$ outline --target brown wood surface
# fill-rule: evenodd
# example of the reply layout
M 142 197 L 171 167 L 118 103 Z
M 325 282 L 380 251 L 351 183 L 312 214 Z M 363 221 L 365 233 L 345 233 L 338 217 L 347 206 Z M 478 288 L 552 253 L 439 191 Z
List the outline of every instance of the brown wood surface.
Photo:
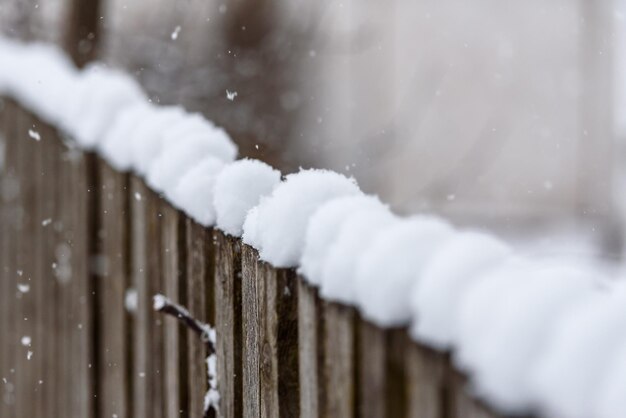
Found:
M 17 127 L 16 116 L 18 112 L 18 106 L 12 101 L 5 99 L 2 112 L 2 134 L 4 141 L 4 163 L 2 173 L 2 233 L 0 237 L 2 245 L 0 249 L 2 256 L 1 276 L 0 309 L 0 329 L 2 333 L 2 348 L 0 352 L 0 374 L 3 380 L 2 399 L 0 403 L 0 416 L 11 418 L 15 417 L 15 353 L 19 346 L 19 338 L 17 334 L 16 321 L 17 275 L 15 238 L 18 233 L 19 200 L 16 191 L 19 184 L 17 157 L 18 153 L 17 149 L 18 143 L 15 139 Z
M 326 389 L 324 382 L 324 318 L 321 307 L 322 303 L 315 288 L 308 285 L 303 279 L 299 277 L 298 282 L 298 329 L 300 401 L 301 417 L 320 417 L 325 403 L 324 396 Z
M 187 347 L 186 328 L 175 318 L 168 316 L 163 318 L 164 323 L 165 345 L 164 349 L 165 365 L 163 378 L 165 387 L 165 417 L 170 418 L 187 416 L 188 393 L 187 388 L 187 363 L 186 359 Z M 161 206 L 162 214 L 162 245 L 161 252 L 163 265 L 164 293 L 170 299 L 184 306 L 186 305 L 186 277 L 185 273 L 186 261 L 186 247 L 184 217 L 175 209 L 164 202 Z
M 91 196 L 96 195 L 91 181 L 93 177 L 93 157 L 76 149 L 71 143 L 64 149 L 60 164 L 58 205 L 60 241 L 56 248 L 56 266 L 55 270 L 58 286 L 57 336 L 59 361 L 59 375 L 62 383 L 54 382 L 73 389 L 70 391 L 60 390 L 58 394 L 58 416 L 78 416 L 91 417 L 94 413 L 94 396 L 95 372 L 93 313 L 94 291 L 89 269 L 89 263 L 95 231 L 90 231 L 90 210 Z
M 98 347 L 98 397 L 99 415 L 106 417 L 117 416 L 118 418 L 129 417 L 129 411 L 130 386 L 129 343 L 127 339 L 129 332 L 130 319 L 124 305 L 126 292 L 130 286 L 129 267 L 129 218 L 130 214 L 128 196 L 128 176 L 113 169 L 100 159 L 98 167 L 100 181 L 99 196 L 99 231 L 100 251 L 93 261 L 94 269 L 97 279 L 97 312 L 99 328 Z
M 62 146 L 59 140 L 57 131 L 51 126 L 40 124 L 37 129 L 41 136 L 41 140 L 37 154 L 41 162 L 38 174 L 38 198 L 36 212 L 36 219 L 42 219 L 36 239 L 38 257 L 36 275 L 39 284 L 37 303 L 39 316 L 37 316 L 40 344 L 46 350 L 39 350 L 41 362 L 38 364 L 39 386 L 36 399 L 36 416 L 47 417 L 54 417 L 54 407 L 56 399 L 56 376 L 58 376 L 56 361 L 57 342 L 55 328 L 55 316 L 57 305 L 55 296 L 57 291 L 54 270 L 56 259 L 55 251 L 59 236 L 57 229 L 59 215 L 56 203 L 58 187 L 56 176 L 58 172 Z
M 153 310 L 153 296 L 158 293 L 162 293 L 162 274 L 160 260 L 160 224 L 161 220 L 160 209 L 160 198 L 145 185 L 141 179 L 131 178 L 131 209 L 133 230 L 131 235 L 132 267 L 131 274 L 133 286 L 137 293 L 137 307 L 133 347 L 133 397 L 134 416 L 162 417 L 164 413 L 164 394 L 163 381 L 164 365 L 162 316 Z
M 227 236 L 220 231 L 215 230 L 214 236 L 216 268 L 215 273 L 215 325 L 217 336 L 217 363 L 218 389 L 220 393 L 220 403 L 219 416 L 228 417 L 242 417 L 242 368 L 241 363 L 242 345 L 242 312 L 241 281 L 242 274 L 241 245 L 240 240 Z
M 447 355 L 408 342 L 407 360 L 406 367 L 408 394 L 408 417 L 436 418 L 451 416 L 453 403 L 451 386 L 448 371 L 448 365 L 449 359 Z
M 187 302 L 189 311 L 194 318 L 208 324 L 214 324 L 214 292 L 213 277 L 214 271 L 213 258 L 213 246 L 211 230 L 200 225 L 188 218 L 186 223 L 187 243 Z M 204 406 L 204 398 L 208 388 L 208 381 L 206 361 L 208 353 L 207 344 L 199 338 L 197 334 L 188 329 L 187 336 L 188 385 L 189 389 L 188 407 L 189 417 L 202 417 Z
M 243 413 L 245 417 L 261 417 L 260 370 L 261 355 L 260 346 L 261 323 L 260 312 L 260 292 L 258 267 L 259 267 L 258 255 L 255 249 L 245 244 L 242 247 L 242 363 L 243 385 Z
M 16 340 L 18 345 L 15 360 L 15 372 L 16 416 L 34 416 L 35 412 L 33 400 L 36 396 L 37 382 L 36 376 L 38 361 L 33 357 L 41 355 L 35 348 L 42 341 L 35 341 L 39 336 L 36 331 L 37 321 L 37 294 L 42 290 L 36 274 L 35 256 L 35 243 L 37 229 L 35 225 L 37 188 L 36 187 L 36 174 L 39 170 L 41 161 L 36 155 L 37 150 L 36 141 L 30 138 L 28 133 L 32 120 L 30 115 L 22 111 L 16 116 L 17 124 L 14 139 L 17 143 L 17 170 L 19 179 L 19 205 L 21 209 L 17 224 L 18 231 L 15 237 L 17 252 L 16 256 L 18 283 L 30 286 L 31 290 L 27 293 L 22 294 L 16 300 L 16 326 L 19 339 L 28 338 L 33 342 L 28 347 Z
M 326 388 L 325 416 L 334 417 L 345 417 L 354 416 L 356 412 L 356 349 L 356 312 L 353 308 L 340 305 L 330 302 L 323 302 L 323 310 L 325 329 L 323 345 L 324 353 L 324 372 L 325 380 L 322 385 Z
M 259 305 L 259 317 L 261 321 L 260 332 L 260 377 L 261 417 L 291 417 L 299 415 L 300 411 L 299 398 L 298 355 L 297 280 L 294 270 L 274 269 L 266 263 L 260 263 L 257 267 L 257 275 L 260 291 L 261 301 Z

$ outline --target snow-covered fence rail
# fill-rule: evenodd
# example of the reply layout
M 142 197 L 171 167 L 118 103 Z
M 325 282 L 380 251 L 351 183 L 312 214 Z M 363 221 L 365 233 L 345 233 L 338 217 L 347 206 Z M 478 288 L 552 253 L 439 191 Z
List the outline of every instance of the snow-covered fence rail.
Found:
M 194 318 L 215 326 L 217 337 L 217 381 L 220 416 L 381 416 L 468 417 L 484 410 L 465 393 L 462 375 L 456 373 L 445 356 L 412 343 L 404 329 L 382 329 L 363 319 L 354 308 L 322 300 L 316 291 L 292 269 L 275 268 L 259 260 L 257 250 L 222 232 L 198 224 L 153 192 L 138 176 L 117 171 L 95 155 L 78 149 L 57 131 L 6 97 L 0 111 L 0 134 L 3 139 L 1 250 L 2 269 L 0 313 L 0 374 L 3 378 L 0 416 L 160 417 L 201 416 L 209 386 L 206 366 L 207 344 L 173 318 L 154 311 L 152 297 L 160 293 L 188 308 Z

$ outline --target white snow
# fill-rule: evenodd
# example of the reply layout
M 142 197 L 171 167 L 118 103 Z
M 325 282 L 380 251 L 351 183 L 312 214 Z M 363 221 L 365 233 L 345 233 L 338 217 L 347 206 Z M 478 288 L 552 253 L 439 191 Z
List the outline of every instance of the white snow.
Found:
M 367 210 L 363 209 L 346 220 L 340 227 L 336 240 L 332 243 L 324 262 L 321 266 L 321 274 L 320 293 L 325 299 L 351 305 L 356 305 L 355 287 L 357 282 L 355 276 L 357 263 L 363 253 L 371 243 L 375 241 L 379 232 L 393 223 L 400 221 L 385 207 L 374 207 Z
M 318 207 L 327 201 L 340 196 L 360 194 L 357 184 L 353 180 L 334 172 L 323 170 L 304 170 L 287 176 L 284 181 L 275 188 L 271 196 L 261 202 L 258 211 L 257 229 L 260 258 L 276 267 L 284 268 L 297 266 L 302 253 L 307 225 L 310 217 Z
M 168 298 L 161 294 L 155 294 L 153 297 L 153 309 L 156 311 L 163 309 L 169 302 Z
M 224 162 L 231 162 L 236 158 L 237 148 L 223 130 L 206 123 L 204 130 L 190 131 L 187 135 L 165 137 L 159 155 L 149 167 L 146 178 L 148 183 L 154 190 L 163 191 L 170 189 L 185 173 L 188 169 L 207 157 L 213 157 Z
M 545 348 L 544 345 L 549 338 L 556 333 L 560 318 L 567 317 L 571 308 L 579 303 L 592 292 L 596 284 L 592 274 L 573 269 L 566 264 L 543 268 L 530 276 L 515 291 L 506 295 L 506 301 L 491 322 L 484 324 L 486 329 L 481 344 L 483 354 L 475 365 L 475 382 L 479 394 L 506 414 L 519 413 L 529 413 L 528 406 L 532 404 L 533 396 L 532 384 L 529 380 L 527 372 L 529 364 L 534 364 Z
M 127 171 L 131 169 L 133 162 L 131 148 L 129 145 L 138 126 L 142 122 L 144 118 L 149 117 L 150 112 L 154 112 L 154 106 L 145 102 L 139 102 L 129 106 L 125 111 L 117 114 L 110 128 L 99 145 L 99 151 L 112 167 L 121 171 Z
M 512 250 L 504 243 L 490 235 L 478 232 L 471 231 L 461 233 L 446 242 L 427 265 L 422 278 L 416 285 L 412 294 L 411 308 L 413 320 L 411 328 L 411 335 L 417 340 L 438 349 L 446 350 L 451 348 L 452 338 L 456 325 L 459 301 L 462 295 L 483 272 L 510 256 Z
M 216 178 L 214 196 L 214 205 L 216 213 L 216 224 L 219 229 L 232 236 L 241 236 L 245 219 L 249 210 L 259 204 L 261 197 L 269 195 L 280 182 L 281 173 L 265 163 L 257 160 L 243 159 L 226 165 Z
M 219 411 L 220 394 L 217 388 L 217 357 L 215 354 L 211 354 L 206 359 L 208 379 L 209 388 L 205 396 L 204 401 L 204 411 L 207 411 L 211 406 L 217 411 Z
M 405 326 L 411 320 L 410 297 L 413 287 L 421 278 L 426 264 L 441 245 L 455 234 L 454 230 L 447 222 L 433 216 L 415 216 L 390 225 L 378 234 L 377 238 L 361 256 L 356 269 L 356 296 L 357 304 L 363 316 L 378 325 L 385 327 Z
M 113 122 L 119 112 L 123 112 L 126 107 L 142 102 L 147 102 L 147 98 L 135 80 L 127 75 L 99 64 L 92 64 L 80 73 L 77 89 L 79 97 L 74 102 L 74 106 L 65 122 L 64 126 L 81 146 L 87 149 L 92 149 L 100 142 L 107 129 Z
M 166 197 L 176 206 L 181 209 L 188 215 L 201 225 L 208 226 L 215 224 L 216 215 L 213 203 L 213 194 L 215 181 L 224 164 L 221 160 L 212 156 L 208 156 L 198 163 L 192 166 L 180 179 L 175 185 L 169 185 L 169 188 L 165 190 Z
M 321 206 L 311 217 L 306 232 L 305 241 L 298 271 L 311 283 L 317 285 L 321 283 L 322 270 L 330 249 L 331 244 L 335 241 L 341 226 L 346 220 L 360 211 L 376 208 L 382 209 L 386 208 L 377 197 L 358 194 L 353 196 L 340 197 L 329 201 Z
M 618 350 L 616 355 L 610 359 L 604 378 L 600 380 L 601 384 L 598 387 L 598 396 L 595 400 L 592 415 L 597 418 L 622 418 L 626 409 L 626 344 L 623 344 Z
M 177 106 L 169 106 L 165 107 L 151 107 L 147 113 L 138 123 L 130 137 L 130 151 L 132 159 L 132 165 L 135 171 L 141 175 L 146 175 L 149 168 L 153 161 L 160 153 L 164 136 L 176 129 L 177 125 L 186 115 L 183 109 Z
M 242 241 L 246 244 L 254 248 L 260 248 L 260 242 L 258 220 L 259 207 L 265 198 L 262 197 L 259 204 L 248 211 L 243 225 Z
M 570 418 L 587 418 L 593 416 L 594 401 L 599 395 L 599 383 L 605 371 L 609 370 L 610 360 L 618 354 L 618 349 L 626 343 L 626 285 L 612 292 L 598 291 L 590 294 L 585 302 L 581 302 L 577 308 L 572 310 L 557 323 L 552 334 L 548 336 L 546 346 L 536 362 L 531 365 L 530 383 L 536 400 L 545 416 L 560 416 Z
M 457 366 L 463 370 L 473 372 L 476 364 L 483 353 L 482 344 L 486 329 L 486 324 L 492 323 L 502 309 L 501 305 L 506 303 L 505 295 L 514 293 L 521 282 L 527 280 L 530 275 L 540 267 L 526 259 L 515 256 L 511 258 L 482 274 L 474 282 L 463 294 L 459 302 L 456 320 L 457 324 L 455 332 L 451 335 L 454 348 L 454 360 Z
M 29 137 L 35 140 L 35 141 L 39 141 L 41 140 L 41 136 L 39 132 L 33 129 L 29 129 L 28 132 Z

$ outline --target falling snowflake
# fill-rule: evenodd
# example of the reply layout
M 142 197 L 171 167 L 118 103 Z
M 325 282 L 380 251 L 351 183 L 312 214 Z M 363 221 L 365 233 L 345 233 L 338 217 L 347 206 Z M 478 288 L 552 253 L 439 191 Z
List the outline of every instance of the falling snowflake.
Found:
M 41 135 L 37 131 L 33 129 L 29 129 L 28 132 L 29 137 L 37 141 L 40 141 L 41 139 Z
M 180 32 L 181 28 L 180 26 L 176 26 L 174 30 L 171 34 L 171 38 L 172 40 L 176 40 L 177 39 Z
M 226 90 L 226 96 L 228 100 L 233 101 L 237 95 L 238 93 L 235 91 L 232 92 L 228 90 Z

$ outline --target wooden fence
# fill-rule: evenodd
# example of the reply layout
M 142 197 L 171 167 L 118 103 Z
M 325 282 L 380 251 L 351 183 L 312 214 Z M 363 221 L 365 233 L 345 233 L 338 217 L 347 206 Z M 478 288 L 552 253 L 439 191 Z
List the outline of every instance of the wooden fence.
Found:
M 433 352 L 410 341 L 405 329 L 383 330 L 363 320 L 354 309 L 324 301 L 292 270 L 276 269 L 258 260 L 256 250 L 222 233 L 196 224 L 155 194 L 136 176 L 115 171 L 96 156 L 73 147 L 55 128 L 47 125 L 6 97 L 0 104 L 1 174 L 0 275 L 0 417 L 33 417 L 202 417 L 204 397 L 208 387 L 206 361 L 208 345 L 173 318 L 152 310 L 152 295 L 161 293 L 188 308 L 193 317 L 216 327 L 218 388 L 221 395 L 219 417 L 313 417 L 488 417 L 492 414 L 468 395 L 464 377 L 452 368 L 447 355 Z

